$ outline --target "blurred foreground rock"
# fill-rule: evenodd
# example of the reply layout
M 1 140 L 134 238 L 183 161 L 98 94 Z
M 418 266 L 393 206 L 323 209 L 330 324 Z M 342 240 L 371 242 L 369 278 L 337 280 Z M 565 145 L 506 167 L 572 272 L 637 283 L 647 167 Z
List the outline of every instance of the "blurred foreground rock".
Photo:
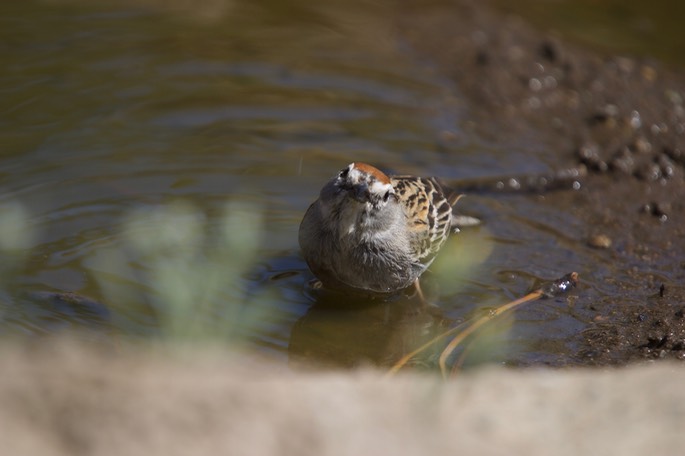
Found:
M 485 455 L 678 454 L 685 446 L 685 365 L 654 363 L 613 370 L 509 370 L 493 367 L 471 372 L 445 383 L 435 376 L 406 374 L 388 380 L 379 371 L 334 372 L 292 372 L 268 361 L 258 362 L 207 350 L 173 355 L 159 350 L 87 350 L 73 344 L 56 344 L 45 348 L 3 347 L 0 351 L 0 441 L 4 455 L 154 455 L 215 454 L 251 455 L 474 454 Z

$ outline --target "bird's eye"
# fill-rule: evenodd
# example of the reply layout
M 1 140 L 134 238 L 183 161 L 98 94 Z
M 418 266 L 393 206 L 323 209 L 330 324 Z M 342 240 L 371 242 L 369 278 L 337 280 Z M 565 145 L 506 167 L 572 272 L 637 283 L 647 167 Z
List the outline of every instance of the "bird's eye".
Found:
M 346 179 L 349 173 L 349 167 L 348 167 L 344 169 L 339 173 L 339 177 L 342 179 Z
M 391 193 L 392 192 L 388 191 L 384 194 L 383 199 L 384 200 L 382 201 L 387 202 L 391 194 Z

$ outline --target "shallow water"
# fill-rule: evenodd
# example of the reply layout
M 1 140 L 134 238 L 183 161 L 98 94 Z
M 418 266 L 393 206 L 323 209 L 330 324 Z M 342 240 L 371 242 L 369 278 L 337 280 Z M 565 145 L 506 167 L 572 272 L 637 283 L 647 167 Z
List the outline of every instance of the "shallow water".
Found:
M 0 200 L 6 221 L 9 208 L 19 211 L 21 241 L 4 266 L 1 332 L 32 335 L 56 332 L 65 327 L 106 328 L 107 337 L 220 338 L 243 343 L 283 359 L 346 366 L 368 362 L 386 364 L 448 326 L 521 295 L 537 279 L 552 279 L 572 270 L 582 272 L 593 254 L 577 249 L 570 234 L 581 223 L 563 208 L 543 211 L 530 196 L 471 195 L 459 205 L 464 212 L 484 220 L 482 227 L 467 229 L 452 240 L 424 283 L 435 309 L 417 312 L 415 297 L 399 297 L 389 302 L 358 303 L 350 308 L 309 286 L 312 277 L 298 252 L 297 229 L 301 217 L 327 179 L 350 161 L 364 161 L 398 172 L 440 176 L 450 181 L 473 177 L 547 173 L 555 167 L 534 142 L 503 147 L 468 129 L 468 109 L 457 91 L 430 66 L 406 49 L 389 18 L 391 4 L 364 5 L 358 11 L 332 2 L 324 8 L 296 2 L 285 12 L 277 2 L 224 2 L 219 0 L 191 8 L 150 2 L 143 6 L 90 6 L 76 2 L 10 3 L 0 5 L 2 26 Z M 473 356 L 515 363 L 565 364 L 571 360 L 573 335 L 585 328 L 585 317 L 574 312 L 572 299 L 565 297 L 533 304 L 506 318 L 469 350 Z M 45 292 L 73 292 L 94 300 L 56 299 Z

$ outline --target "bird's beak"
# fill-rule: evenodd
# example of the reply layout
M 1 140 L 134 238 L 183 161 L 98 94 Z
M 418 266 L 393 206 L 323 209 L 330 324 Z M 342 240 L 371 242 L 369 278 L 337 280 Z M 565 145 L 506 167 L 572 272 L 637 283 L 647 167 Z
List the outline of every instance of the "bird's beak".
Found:
M 361 203 L 365 203 L 369 201 L 370 197 L 368 186 L 364 184 L 359 185 L 355 185 L 351 190 L 351 196 L 357 201 Z

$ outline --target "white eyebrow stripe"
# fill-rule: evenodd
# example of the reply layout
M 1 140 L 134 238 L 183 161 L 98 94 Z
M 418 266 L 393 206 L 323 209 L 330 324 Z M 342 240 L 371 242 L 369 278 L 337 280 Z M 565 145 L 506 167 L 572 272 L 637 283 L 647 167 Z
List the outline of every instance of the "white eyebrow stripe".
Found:
M 351 168 L 348 174 L 348 178 L 351 182 L 355 184 L 359 182 L 363 177 L 362 172 L 355 168 Z
M 369 189 L 371 193 L 378 193 L 376 194 L 384 193 L 393 189 L 392 185 L 390 184 L 384 184 L 379 181 L 375 180 Z

